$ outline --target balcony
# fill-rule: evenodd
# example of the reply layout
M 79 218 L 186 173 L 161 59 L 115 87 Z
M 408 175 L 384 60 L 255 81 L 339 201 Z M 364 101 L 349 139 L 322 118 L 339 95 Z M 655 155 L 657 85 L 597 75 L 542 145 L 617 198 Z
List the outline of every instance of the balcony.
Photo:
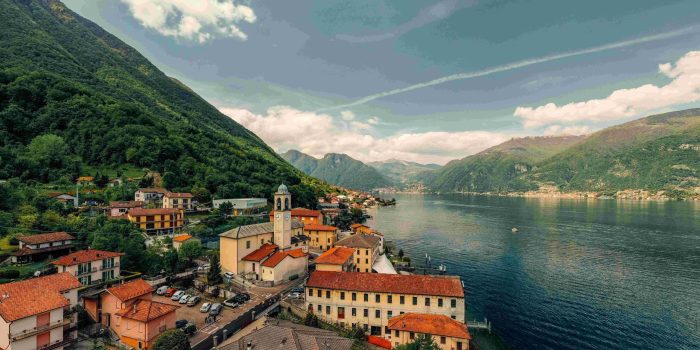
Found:
M 62 327 L 71 323 L 71 319 L 59 319 L 61 320 L 54 321 L 47 324 L 38 326 L 20 331 L 18 332 L 10 333 L 10 337 L 12 341 L 16 341 L 24 339 L 55 328 Z
M 73 338 L 65 338 L 63 339 L 55 340 L 50 342 L 49 344 L 43 345 L 44 346 L 33 348 L 36 350 L 49 350 L 67 346 L 71 344 L 77 340 Z

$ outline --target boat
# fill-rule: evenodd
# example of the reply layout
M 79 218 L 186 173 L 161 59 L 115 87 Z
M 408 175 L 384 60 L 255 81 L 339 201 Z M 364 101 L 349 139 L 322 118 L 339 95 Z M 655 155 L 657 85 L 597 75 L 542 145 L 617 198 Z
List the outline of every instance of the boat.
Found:
M 518 231 L 519 230 L 515 227 L 514 227 L 510 230 L 514 233 L 517 233 Z

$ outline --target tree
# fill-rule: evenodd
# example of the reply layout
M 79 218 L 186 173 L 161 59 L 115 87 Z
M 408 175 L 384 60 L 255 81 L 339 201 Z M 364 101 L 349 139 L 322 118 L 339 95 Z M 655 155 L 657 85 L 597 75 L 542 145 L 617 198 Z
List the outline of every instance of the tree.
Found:
M 208 284 L 212 285 L 216 285 L 222 283 L 223 279 L 221 275 L 221 265 L 220 267 L 218 252 L 215 252 L 210 255 L 210 266 L 209 270 L 207 274 L 207 278 Z
M 39 165 L 51 168 L 61 168 L 65 163 L 68 156 L 68 147 L 63 138 L 59 136 L 51 134 L 45 134 L 34 138 L 26 148 L 31 159 L 37 161 Z
M 308 312 L 303 321 L 304 325 L 311 327 L 318 327 L 320 326 L 320 322 L 317 316 L 311 312 Z
M 179 249 L 178 254 L 180 260 L 188 262 L 188 266 L 191 265 L 192 261 L 202 255 L 202 246 L 200 241 L 193 239 L 182 244 Z
M 394 348 L 396 350 L 440 350 L 440 348 L 431 335 L 425 334 L 419 334 L 414 341 L 406 344 L 400 345 Z
M 191 348 L 187 336 L 184 332 L 179 329 L 172 329 L 164 332 L 159 335 L 154 342 L 152 350 L 190 350 Z
M 222 216 L 232 215 L 233 211 L 233 205 L 229 202 L 224 202 L 220 204 L 219 208 L 218 208 Z

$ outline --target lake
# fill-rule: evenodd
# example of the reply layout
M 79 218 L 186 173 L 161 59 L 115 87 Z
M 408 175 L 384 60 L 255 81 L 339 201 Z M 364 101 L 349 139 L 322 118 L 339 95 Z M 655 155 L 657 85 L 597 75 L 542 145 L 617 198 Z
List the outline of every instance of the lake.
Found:
M 464 282 L 469 319 L 489 319 L 493 324 L 493 331 L 515 349 L 700 349 L 700 202 L 662 202 L 521 198 L 457 195 L 397 195 L 398 206 L 373 209 L 368 212 L 374 217 L 367 223 L 380 231 L 411 257 L 415 265 L 424 265 L 424 253 L 431 254 L 433 265 L 444 263 L 449 274 L 460 275 Z M 517 233 L 510 232 L 513 227 L 519 228 Z

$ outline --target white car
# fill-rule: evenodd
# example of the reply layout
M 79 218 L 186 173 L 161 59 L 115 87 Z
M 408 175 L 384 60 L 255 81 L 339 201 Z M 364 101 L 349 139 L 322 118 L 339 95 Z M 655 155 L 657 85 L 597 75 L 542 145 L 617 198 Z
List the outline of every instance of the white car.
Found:
M 180 298 L 186 293 L 183 291 L 177 291 L 172 295 L 171 300 L 176 301 L 180 300 Z
M 183 294 L 179 300 L 179 303 L 182 304 L 186 304 L 190 297 L 190 295 L 184 294 Z
M 227 272 L 223 274 L 225 278 L 229 278 L 227 279 L 231 280 L 233 279 L 235 275 L 231 272 Z
M 164 295 L 168 289 L 170 287 L 166 286 L 162 286 L 158 288 L 156 292 L 157 295 Z
M 206 313 L 209 312 L 211 305 L 211 303 L 207 302 L 203 303 L 200 309 L 200 312 Z
M 295 299 L 300 299 L 302 296 L 302 294 L 298 292 L 293 292 L 289 294 L 290 298 Z

